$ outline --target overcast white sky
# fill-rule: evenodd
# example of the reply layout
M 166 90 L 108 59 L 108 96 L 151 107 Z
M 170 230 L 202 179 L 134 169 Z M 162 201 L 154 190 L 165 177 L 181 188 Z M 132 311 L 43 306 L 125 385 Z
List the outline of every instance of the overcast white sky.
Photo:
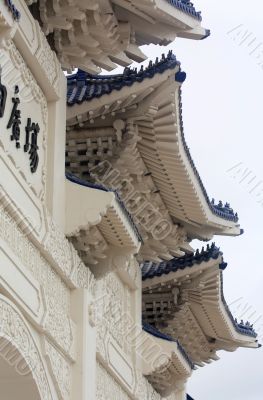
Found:
M 223 251 L 228 267 L 224 273 L 224 291 L 228 304 L 240 299 L 232 308 L 237 317 L 254 321 L 262 316 L 256 325 L 263 341 L 263 264 L 262 260 L 263 238 L 262 232 L 263 218 L 263 172 L 262 163 L 263 129 L 262 125 L 263 105 L 263 7 L 262 0 L 247 1 L 243 0 L 222 0 L 218 1 L 194 0 L 196 8 L 202 11 L 204 27 L 211 29 L 211 37 L 202 41 L 179 39 L 166 48 L 152 46 L 144 47 L 145 53 L 152 59 L 171 48 L 182 63 L 182 68 L 187 74 L 187 79 L 183 86 L 183 113 L 186 138 L 194 159 L 209 195 L 223 201 L 229 201 L 234 209 L 239 213 L 241 226 L 245 229 L 245 235 L 236 238 L 218 237 L 216 241 Z M 240 349 L 233 353 L 222 352 L 220 360 L 194 372 L 188 387 L 189 394 L 196 400 L 263 400 L 263 350 Z M 226 171 L 240 163 L 242 171 L 250 174 L 241 184 L 242 172 L 235 175 Z M 247 307 L 251 309 L 242 316 L 242 309 Z M 235 35 L 238 25 L 241 32 L 239 36 Z
M 216 242 L 223 250 L 228 267 L 224 274 L 224 291 L 228 304 L 243 297 L 232 309 L 241 317 L 241 307 L 251 306 L 250 312 L 245 312 L 244 319 L 255 312 L 250 319 L 253 321 L 262 315 L 262 319 L 257 324 L 263 340 L 263 266 L 262 258 L 263 238 L 262 232 L 263 218 L 263 172 L 262 163 L 263 129 L 262 125 L 263 105 L 263 7 L 262 0 L 247 1 L 243 0 L 222 0 L 218 1 L 194 0 L 196 8 L 202 11 L 203 25 L 211 30 L 211 37 L 202 41 L 179 39 L 169 46 L 175 53 L 182 64 L 182 69 L 187 72 L 187 79 L 183 86 L 183 113 L 186 138 L 196 164 L 210 196 L 230 202 L 234 209 L 239 212 L 241 225 L 245 230 L 245 234 L 239 238 L 216 237 Z M 263 400 L 263 350 L 240 349 L 233 353 L 221 352 L 221 360 L 195 371 L 188 387 L 188 391 L 195 400 Z M 227 170 L 241 162 L 241 168 L 252 172 L 240 185 L 241 173 L 235 178 Z M 151 59 L 162 52 L 162 48 L 150 46 L 144 49 Z M 233 40 L 235 30 L 230 35 L 228 32 L 241 24 L 242 33 L 236 41 Z M 252 190 L 258 183 L 258 189 Z M 245 43 L 241 43 L 243 35 Z M 258 204 L 261 198 L 262 205 Z

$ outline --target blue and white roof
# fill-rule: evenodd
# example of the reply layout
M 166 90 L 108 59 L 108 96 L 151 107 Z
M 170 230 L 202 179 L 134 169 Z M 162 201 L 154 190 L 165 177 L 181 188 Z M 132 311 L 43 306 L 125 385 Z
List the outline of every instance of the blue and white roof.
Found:
M 180 340 L 191 357 L 195 360 L 183 339 L 175 335 L 180 335 L 180 324 L 184 322 L 179 320 L 187 314 L 192 315 L 203 333 L 214 345 L 214 350 L 224 349 L 228 350 L 232 347 L 259 347 L 257 340 L 257 335 L 252 324 L 247 321 L 237 321 L 233 316 L 228 306 L 223 293 L 223 272 L 227 266 L 223 259 L 223 253 L 213 244 L 207 246 L 207 250 L 198 250 L 193 254 L 166 262 L 156 263 L 147 262 L 142 265 L 143 293 L 143 303 L 145 304 L 143 314 L 146 321 L 151 322 L 165 333 Z M 161 301 L 170 305 L 162 310 Z M 160 304 L 156 310 L 154 304 Z
M 199 265 L 204 262 L 207 262 L 211 260 L 218 260 L 222 253 L 219 248 L 212 244 L 211 246 L 207 244 L 207 250 L 202 249 L 201 251 L 197 250 L 194 254 L 190 254 L 183 257 L 175 258 L 169 261 L 164 261 L 160 263 L 147 262 L 143 263 L 142 268 L 142 277 L 143 281 L 166 275 L 173 272 L 174 273 L 180 270 L 184 270 L 187 268 L 191 268 L 195 266 Z M 221 270 L 225 268 L 227 264 L 223 262 L 220 265 Z
M 196 18 L 199 20 L 202 20 L 201 14 L 200 10 L 199 12 L 195 9 L 194 5 L 191 1 L 187 0 L 167 0 L 169 3 L 170 4 L 175 7 L 182 11 L 187 13 Z
M 95 99 L 97 99 L 105 95 L 109 95 L 115 91 L 120 91 L 126 87 L 130 87 L 136 83 L 140 83 L 147 79 L 152 79 L 158 74 L 162 74 L 169 69 L 173 70 L 175 67 L 180 65 L 180 63 L 170 51 L 166 58 L 163 54 L 161 60 L 157 59 L 155 63 L 151 61 L 149 62 L 149 66 L 145 68 L 142 65 L 139 70 L 135 69 L 125 68 L 123 74 L 111 75 L 92 75 L 84 71 L 79 70 L 74 74 L 67 76 L 67 105 L 70 106 L 81 104 L 87 101 L 89 102 Z M 185 79 L 186 74 L 178 71 L 176 79 L 181 82 Z
M 181 69 L 180 63 L 170 51 L 167 56 L 150 63 L 147 68 L 133 69 L 125 68 L 123 74 L 113 75 L 96 76 L 80 71 L 68 77 L 67 103 L 68 107 L 68 131 L 81 124 L 91 130 L 93 125 L 101 115 L 110 121 L 112 114 L 123 118 L 123 108 L 131 118 L 134 114 L 138 120 L 138 129 L 141 139 L 138 146 L 141 156 L 149 171 L 172 218 L 188 226 L 189 237 L 197 237 L 203 239 L 211 239 L 214 234 L 237 235 L 242 233 L 238 223 L 238 216 L 228 204 L 221 201 L 216 204 L 214 200 L 210 200 L 193 160 L 186 142 L 183 125 L 181 85 L 187 76 Z M 138 118 L 140 107 L 144 110 L 143 106 L 146 101 L 157 110 L 150 121 L 148 115 L 143 119 L 145 112 Z M 152 136 L 149 140 L 149 128 L 152 132 Z

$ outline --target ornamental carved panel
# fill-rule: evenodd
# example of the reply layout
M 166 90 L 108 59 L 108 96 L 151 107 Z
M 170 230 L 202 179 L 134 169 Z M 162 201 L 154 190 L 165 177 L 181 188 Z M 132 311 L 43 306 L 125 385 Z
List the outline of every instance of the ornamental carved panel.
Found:
M 49 400 L 54 399 L 51 392 L 47 376 L 40 352 L 36 344 L 28 326 L 19 312 L 16 307 L 3 296 L 0 296 L 0 338 L 3 338 L 7 341 L 12 343 L 24 359 L 29 369 L 32 374 L 37 386 L 42 399 Z

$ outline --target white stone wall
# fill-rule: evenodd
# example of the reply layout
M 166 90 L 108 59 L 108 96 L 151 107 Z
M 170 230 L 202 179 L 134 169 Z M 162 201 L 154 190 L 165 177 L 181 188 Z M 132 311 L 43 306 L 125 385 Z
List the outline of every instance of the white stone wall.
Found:
M 4 348 L 2 340 L 12 344 L 24 359 L 35 384 L 41 400 L 143 399 L 160 400 L 160 397 L 142 375 L 135 341 L 128 340 L 125 330 L 127 321 L 136 329 L 141 330 L 141 278 L 139 268 L 129 250 L 128 254 L 116 252 L 109 262 L 109 272 L 96 280 L 90 270 L 83 263 L 64 233 L 65 201 L 65 189 L 64 164 L 66 108 L 65 99 L 66 81 L 56 57 L 51 50 L 38 24 L 32 17 L 24 1 L 16 0 L 15 4 L 21 13 L 21 22 L 14 21 L 5 3 L 0 3 L 0 64 L 2 68 L 2 84 L 6 85 L 8 96 L 4 117 L 0 118 L 0 343 L 0 359 Z M 28 154 L 23 149 L 26 134 L 25 126 L 29 117 L 40 126 L 38 141 L 39 164 L 36 173 L 31 173 Z M 20 149 L 16 148 L 14 140 L 10 140 L 10 130 L 6 128 L 12 108 L 15 84 L 20 87 L 19 95 L 21 112 Z M 10 359 L 4 359 L 13 368 Z

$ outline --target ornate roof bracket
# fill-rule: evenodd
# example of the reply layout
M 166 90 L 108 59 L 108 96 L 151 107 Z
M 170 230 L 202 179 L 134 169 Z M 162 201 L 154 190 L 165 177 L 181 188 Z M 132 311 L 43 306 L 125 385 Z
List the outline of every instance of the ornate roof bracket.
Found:
M 142 372 L 158 393 L 163 397 L 169 396 L 172 392 L 181 390 L 187 379 L 191 374 L 194 366 L 187 354 L 181 345 L 177 342 L 165 335 L 161 334 L 158 330 L 147 324 L 144 324 L 143 345 L 141 350 L 142 366 Z
M 255 348 L 259 347 L 256 334 L 251 323 L 242 321 L 238 323 L 233 317 L 226 303 L 223 293 L 223 271 L 227 265 L 224 261 L 220 250 L 214 245 L 208 246 L 207 250 L 197 251 L 194 255 L 178 258 L 170 261 L 157 264 L 151 263 L 144 263 L 142 270 L 143 284 L 143 316 L 144 320 L 155 325 L 164 333 L 174 338 L 178 338 L 185 347 L 192 360 L 199 366 L 217 359 L 216 350 L 223 350 L 232 351 L 239 347 L 250 347 Z
M 120 198 L 124 201 L 136 224 L 143 238 L 143 243 L 138 257 L 143 260 L 148 259 L 156 260 L 167 259 L 185 254 L 181 248 L 188 252 L 193 250 L 188 243 L 185 231 L 178 225 L 173 224 L 155 187 L 150 176 L 147 176 L 147 170 L 143 162 L 137 149 L 137 144 L 138 136 L 136 133 L 136 127 L 131 121 L 127 121 L 126 131 L 123 134 L 123 139 L 119 143 L 118 159 L 116 156 L 110 157 L 106 161 L 91 169 L 91 174 L 95 181 L 103 183 L 103 185 L 118 191 Z
M 201 27 L 200 20 L 200 15 L 191 4 L 180 0 L 163 1 L 155 1 L 154 7 L 151 1 L 103 0 L 96 1 L 74 0 L 69 1 L 63 0 L 41 0 L 37 2 L 28 0 L 28 5 L 34 17 L 39 20 L 42 29 L 56 53 L 64 69 L 70 71 L 77 67 L 94 74 L 99 73 L 101 68 L 108 70 L 114 69 L 117 65 L 128 66 L 134 61 L 144 61 L 146 57 L 139 48 L 142 44 L 155 43 L 165 45 L 174 40 L 178 32 L 181 36 L 186 31 L 186 38 L 201 39 L 207 35 L 206 30 Z M 154 24 L 155 29 L 151 30 Z
M 116 253 L 120 248 L 120 253 L 134 254 L 138 252 L 141 239 L 135 226 L 129 214 L 114 193 L 106 190 L 98 185 L 88 184 L 75 177 L 69 175 L 66 182 L 67 200 L 67 210 L 66 233 L 68 237 L 72 242 L 84 262 L 89 265 L 95 265 L 105 259 L 111 247 L 116 248 Z

